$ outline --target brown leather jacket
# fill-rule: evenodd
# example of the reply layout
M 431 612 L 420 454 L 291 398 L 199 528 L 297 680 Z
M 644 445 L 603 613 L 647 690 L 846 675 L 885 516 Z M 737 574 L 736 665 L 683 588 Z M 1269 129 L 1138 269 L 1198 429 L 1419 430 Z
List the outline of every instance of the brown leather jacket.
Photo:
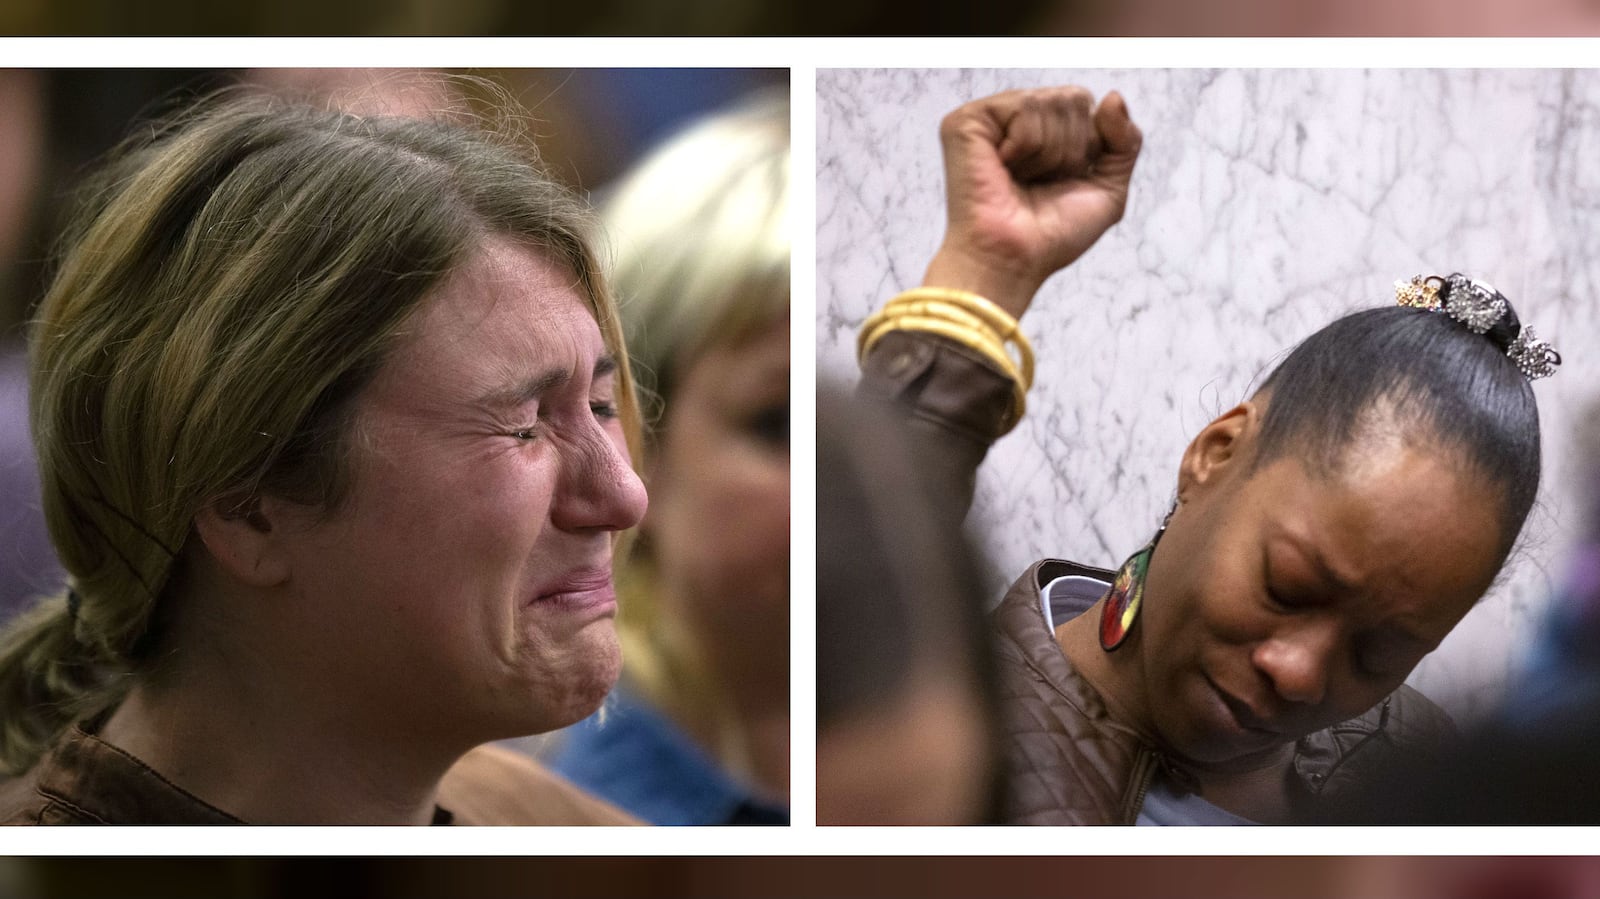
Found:
M 1006 821 L 1019 824 L 1133 824 L 1154 778 L 1164 770 L 1171 783 L 1182 784 L 1184 775 L 1170 766 L 1153 740 L 1111 718 L 1099 693 L 1074 668 L 1060 648 L 1039 599 L 1045 584 L 1066 573 L 1111 581 L 1113 572 L 1056 560 L 1038 561 L 1014 584 L 995 611 L 1001 711 L 1007 757 Z M 945 498 L 945 512 L 963 517 L 972 498 L 977 468 L 999 432 L 1011 393 L 1009 381 L 972 352 L 943 339 L 922 334 L 893 333 L 885 337 L 863 363 L 862 393 L 894 401 L 908 416 L 922 465 Z M 1401 765 L 1442 751 L 1455 733 L 1446 715 L 1418 692 L 1404 687 L 1366 714 L 1304 738 L 1297 742 L 1293 763 L 1297 815 L 1315 821 L 1322 810 Z
M 192 795 L 134 757 L 76 726 L 37 764 L 21 777 L 0 780 L 0 825 L 95 824 L 174 825 L 224 825 L 248 823 Z M 471 751 L 452 767 L 441 783 L 433 824 L 467 825 L 628 825 L 641 823 L 615 807 L 578 789 L 524 756 L 500 747 L 486 744 Z

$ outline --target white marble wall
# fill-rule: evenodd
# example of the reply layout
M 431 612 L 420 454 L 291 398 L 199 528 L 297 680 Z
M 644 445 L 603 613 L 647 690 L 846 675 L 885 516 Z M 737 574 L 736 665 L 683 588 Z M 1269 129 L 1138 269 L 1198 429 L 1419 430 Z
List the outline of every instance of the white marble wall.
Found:
M 1073 267 L 1050 281 L 1023 323 L 1039 354 L 1027 419 L 996 447 L 981 475 L 974 522 L 998 566 L 995 589 L 1036 558 L 1054 554 L 1113 566 L 1147 539 L 1173 495 L 1178 456 L 1190 437 L 1215 414 L 1240 400 L 1283 350 L 1345 311 L 1392 301 L 1392 281 L 1418 273 L 1469 271 L 1497 285 L 1566 357 L 1562 371 L 1536 388 L 1545 424 L 1545 485 L 1519 555 L 1494 590 L 1411 680 L 1462 717 L 1492 704 L 1531 637 L 1578 523 L 1572 427 L 1600 394 L 1600 353 L 1593 346 L 1600 314 L 1600 72 L 1543 70 L 1149 70 L 1107 71 L 821 70 L 817 73 L 819 375 L 853 379 L 855 327 L 886 298 L 917 283 L 943 229 L 942 178 L 936 131 L 941 115 L 970 98 L 1016 87 L 1069 83 L 1122 91 L 1147 138 L 1124 221 Z

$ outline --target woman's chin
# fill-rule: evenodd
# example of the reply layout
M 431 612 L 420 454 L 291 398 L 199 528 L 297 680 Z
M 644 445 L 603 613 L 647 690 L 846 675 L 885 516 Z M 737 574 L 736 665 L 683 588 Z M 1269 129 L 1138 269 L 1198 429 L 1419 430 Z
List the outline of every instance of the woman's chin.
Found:
M 527 699 L 518 718 L 519 736 L 550 732 L 582 721 L 599 710 L 619 679 L 622 666 L 620 646 L 612 622 L 608 619 L 588 626 L 573 641 L 574 645 L 559 665 L 542 665 L 526 677 L 521 694 Z
M 1164 730 L 1163 749 L 1178 766 L 1199 773 L 1240 773 L 1283 763 L 1295 742 L 1280 734 L 1234 727 L 1217 727 L 1212 720 L 1187 721 L 1183 727 L 1170 727 Z
M 1194 742 L 1184 748 L 1173 747 L 1168 750 L 1180 766 L 1198 773 L 1237 774 L 1286 764 L 1295 742 L 1278 736 L 1270 737 L 1263 736 L 1254 740 L 1239 740 L 1230 735 L 1219 735 L 1212 739 Z

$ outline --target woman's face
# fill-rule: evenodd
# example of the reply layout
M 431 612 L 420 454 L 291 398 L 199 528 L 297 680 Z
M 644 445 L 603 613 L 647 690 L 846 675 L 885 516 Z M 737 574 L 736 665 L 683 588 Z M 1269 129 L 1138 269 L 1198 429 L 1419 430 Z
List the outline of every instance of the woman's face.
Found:
M 294 598 L 316 611 L 321 626 L 307 636 L 338 656 L 340 681 L 366 691 L 364 714 L 395 717 L 477 742 L 559 728 L 591 713 L 616 681 L 621 663 L 613 626 L 612 537 L 641 521 L 646 492 L 632 470 L 618 414 L 614 360 L 571 275 L 535 252 L 497 238 L 421 307 L 392 355 L 357 400 L 352 490 L 332 516 L 311 517 L 291 538 Z
M 740 342 L 712 347 L 684 367 L 665 413 L 658 453 L 650 472 L 653 505 L 647 526 L 669 613 L 688 622 L 699 646 L 724 676 L 759 677 L 787 695 L 790 543 L 789 458 L 790 328 L 786 316 Z
M 1338 471 L 1319 477 L 1290 453 L 1251 472 L 1258 417 L 1241 407 L 1207 428 L 1186 453 L 1180 491 L 1183 500 L 1152 560 L 1139 643 L 1147 709 L 1152 724 L 1173 751 L 1202 766 L 1238 764 L 1271 757 L 1299 737 L 1361 714 L 1395 690 L 1428 652 L 1435 648 L 1488 588 L 1496 572 L 1501 539 L 1496 492 L 1483 490 L 1453 455 L 1378 428 L 1353 447 Z

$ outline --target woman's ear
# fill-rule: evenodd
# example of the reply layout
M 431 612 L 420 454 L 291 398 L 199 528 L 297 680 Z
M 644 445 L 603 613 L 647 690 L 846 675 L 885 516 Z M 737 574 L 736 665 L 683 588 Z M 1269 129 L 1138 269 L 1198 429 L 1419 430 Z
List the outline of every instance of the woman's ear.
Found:
M 283 507 L 279 502 L 257 496 L 230 494 L 216 498 L 201 509 L 195 517 L 195 528 L 204 546 L 223 571 L 240 582 L 254 587 L 271 587 L 283 583 L 289 576 L 288 558 L 282 542 L 283 524 Z
M 1253 458 L 1255 441 L 1264 407 L 1255 400 L 1249 400 L 1233 408 L 1207 425 L 1191 442 L 1185 451 L 1180 464 L 1178 499 L 1181 503 L 1247 464 Z

